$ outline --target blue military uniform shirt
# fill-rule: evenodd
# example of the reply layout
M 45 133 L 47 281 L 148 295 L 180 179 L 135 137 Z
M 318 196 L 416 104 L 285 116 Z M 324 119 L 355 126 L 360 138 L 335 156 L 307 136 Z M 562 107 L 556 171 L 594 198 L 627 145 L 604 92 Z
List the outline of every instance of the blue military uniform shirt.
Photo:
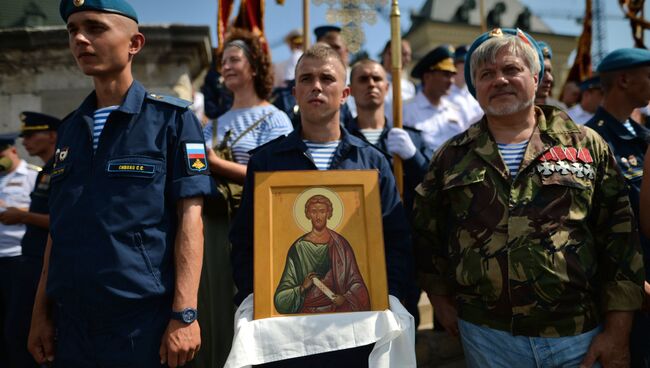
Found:
M 350 134 L 342 127 L 341 141 L 336 149 L 330 168 L 335 169 L 353 170 L 358 169 L 378 169 L 379 176 L 385 252 L 389 293 L 399 298 L 404 297 L 404 291 L 411 280 L 412 251 L 409 229 L 388 161 L 381 152 L 367 143 Z M 241 206 L 235 218 L 230 234 L 230 239 L 233 247 L 231 256 L 234 280 L 238 290 L 234 300 L 238 306 L 253 290 L 253 251 L 254 173 L 260 171 L 301 170 L 318 170 L 307 152 L 307 147 L 301 137 L 301 131 L 299 127 L 286 137 L 281 137 L 257 149 L 249 161 Z
M 630 188 L 629 193 L 630 201 L 636 218 L 639 219 L 640 190 L 643 174 L 644 156 L 648 146 L 648 140 L 650 137 L 650 130 L 629 119 L 630 123 L 636 134 L 633 135 L 623 124 L 601 107 L 599 107 L 593 118 L 586 123 L 586 126 L 594 130 L 602 136 L 610 147 L 619 167 L 623 174 Z M 646 273 L 646 280 L 650 280 L 650 239 L 640 234 Z
M 50 177 L 53 166 L 53 159 L 50 159 L 38 174 L 36 179 L 34 188 L 31 194 L 31 200 L 29 212 L 40 214 L 49 214 Z M 22 255 L 27 256 L 41 258 L 43 257 L 49 229 L 30 224 L 27 224 L 25 234 L 21 242 L 22 248 Z
M 189 102 L 170 97 L 148 94 L 139 82 L 134 81 L 119 108 L 111 113 L 100 136 L 97 150 L 93 153 L 92 141 L 93 113 L 96 108 L 96 96 L 93 91 L 77 109 L 64 120 L 59 130 L 53 170 L 51 176 L 50 229 L 53 242 L 50 259 L 47 293 L 59 303 L 83 303 L 90 308 L 102 308 L 106 311 L 125 302 L 172 295 L 174 287 L 174 271 L 173 256 L 177 224 L 177 200 L 185 198 L 210 194 L 210 184 L 200 123 L 188 108 Z

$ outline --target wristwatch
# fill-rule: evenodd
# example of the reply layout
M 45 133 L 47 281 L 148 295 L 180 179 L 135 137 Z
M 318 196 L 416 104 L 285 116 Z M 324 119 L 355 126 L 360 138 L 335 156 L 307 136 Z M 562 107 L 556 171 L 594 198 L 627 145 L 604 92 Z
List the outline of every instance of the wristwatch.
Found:
M 196 320 L 198 315 L 198 313 L 197 309 L 193 308 L 186 308 L 181 311 L 172 311 L 171 314 L 171 319 L 178 320 L 186 324 L 190 324 Z

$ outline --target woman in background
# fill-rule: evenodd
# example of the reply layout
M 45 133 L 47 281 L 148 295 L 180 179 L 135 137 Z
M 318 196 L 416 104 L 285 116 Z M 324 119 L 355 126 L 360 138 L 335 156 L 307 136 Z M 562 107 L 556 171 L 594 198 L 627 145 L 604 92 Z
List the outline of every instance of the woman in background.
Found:
M 221 73 L 225 85 L 233 94 L 233 107 L 216 120 L 216 131 L 214 120 L 206 125 L 204 132 L 210 168 L 212 173 L 240 184 L 244 182 L 249 155 L 249 151 L 278 137 L 290 133 L 293 129 L 291 122 L 287 115 L 267 101 L 273 86 L 272 68 L 269 55 L 265 53 L 259 42 L 259 38 L 249 31 L 234 29 L 226 41 L 221 59 Z M 218 156 L 213 147 L 224 147 L 224 143 L 231 150 L 234 161 L 229 161 Z

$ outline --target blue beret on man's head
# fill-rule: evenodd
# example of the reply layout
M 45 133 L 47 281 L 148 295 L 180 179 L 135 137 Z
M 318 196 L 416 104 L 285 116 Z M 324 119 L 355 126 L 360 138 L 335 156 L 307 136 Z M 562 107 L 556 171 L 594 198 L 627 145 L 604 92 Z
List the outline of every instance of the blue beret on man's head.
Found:
M 613 51 L 606 55 L 598 66 L 597 71 L 600 73 L 633 68 L 648 65 L 650 65 L 650 51 L 645 49 L 637 48 L 622 48 Z
M 126 0 L 61 0 L 60 7 L 60 14 L 63 20 L 67 22 L 69 16 L 74 13 L 82 11 L 94 11 L 117 14 L 124 16 L 133 20 L 138 24 L 138 19 L 137 14 L 132 6 Z
M 482 34 L 472 43 L 467 53 L 464 73 L 467 87 L 472 96 L 476 97 L 476 91 L 471 79 L 471 57 L 474 51 L 483 43 L 489 39 L 495 37 L 518 37 L 527 44 L 531 46 L 536 52 L 538 56 L 540 64 L 540 71 L 537 79 L 541 82 L 544 74 L 544 57 L 537 41 L 528 34 L 519 29 L 505 28 L 496 28 L 491 31 Z
M 546 42 L 542 41 L 537 41 L 538 46 L 541 51 L 544 58 L 545 59 L 549 59 L 550 61 L 553 57 L 553 53 L 552 50 L 548 44 Z

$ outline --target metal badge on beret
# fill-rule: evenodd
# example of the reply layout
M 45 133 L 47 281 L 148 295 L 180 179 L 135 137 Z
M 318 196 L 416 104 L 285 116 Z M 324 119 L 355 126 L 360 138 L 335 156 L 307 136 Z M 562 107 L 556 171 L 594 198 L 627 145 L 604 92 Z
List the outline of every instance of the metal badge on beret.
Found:
M 74 6 L 79 7 L 83 5 L 85 1 L 86 0 L 73 0 L 73 2 Z

